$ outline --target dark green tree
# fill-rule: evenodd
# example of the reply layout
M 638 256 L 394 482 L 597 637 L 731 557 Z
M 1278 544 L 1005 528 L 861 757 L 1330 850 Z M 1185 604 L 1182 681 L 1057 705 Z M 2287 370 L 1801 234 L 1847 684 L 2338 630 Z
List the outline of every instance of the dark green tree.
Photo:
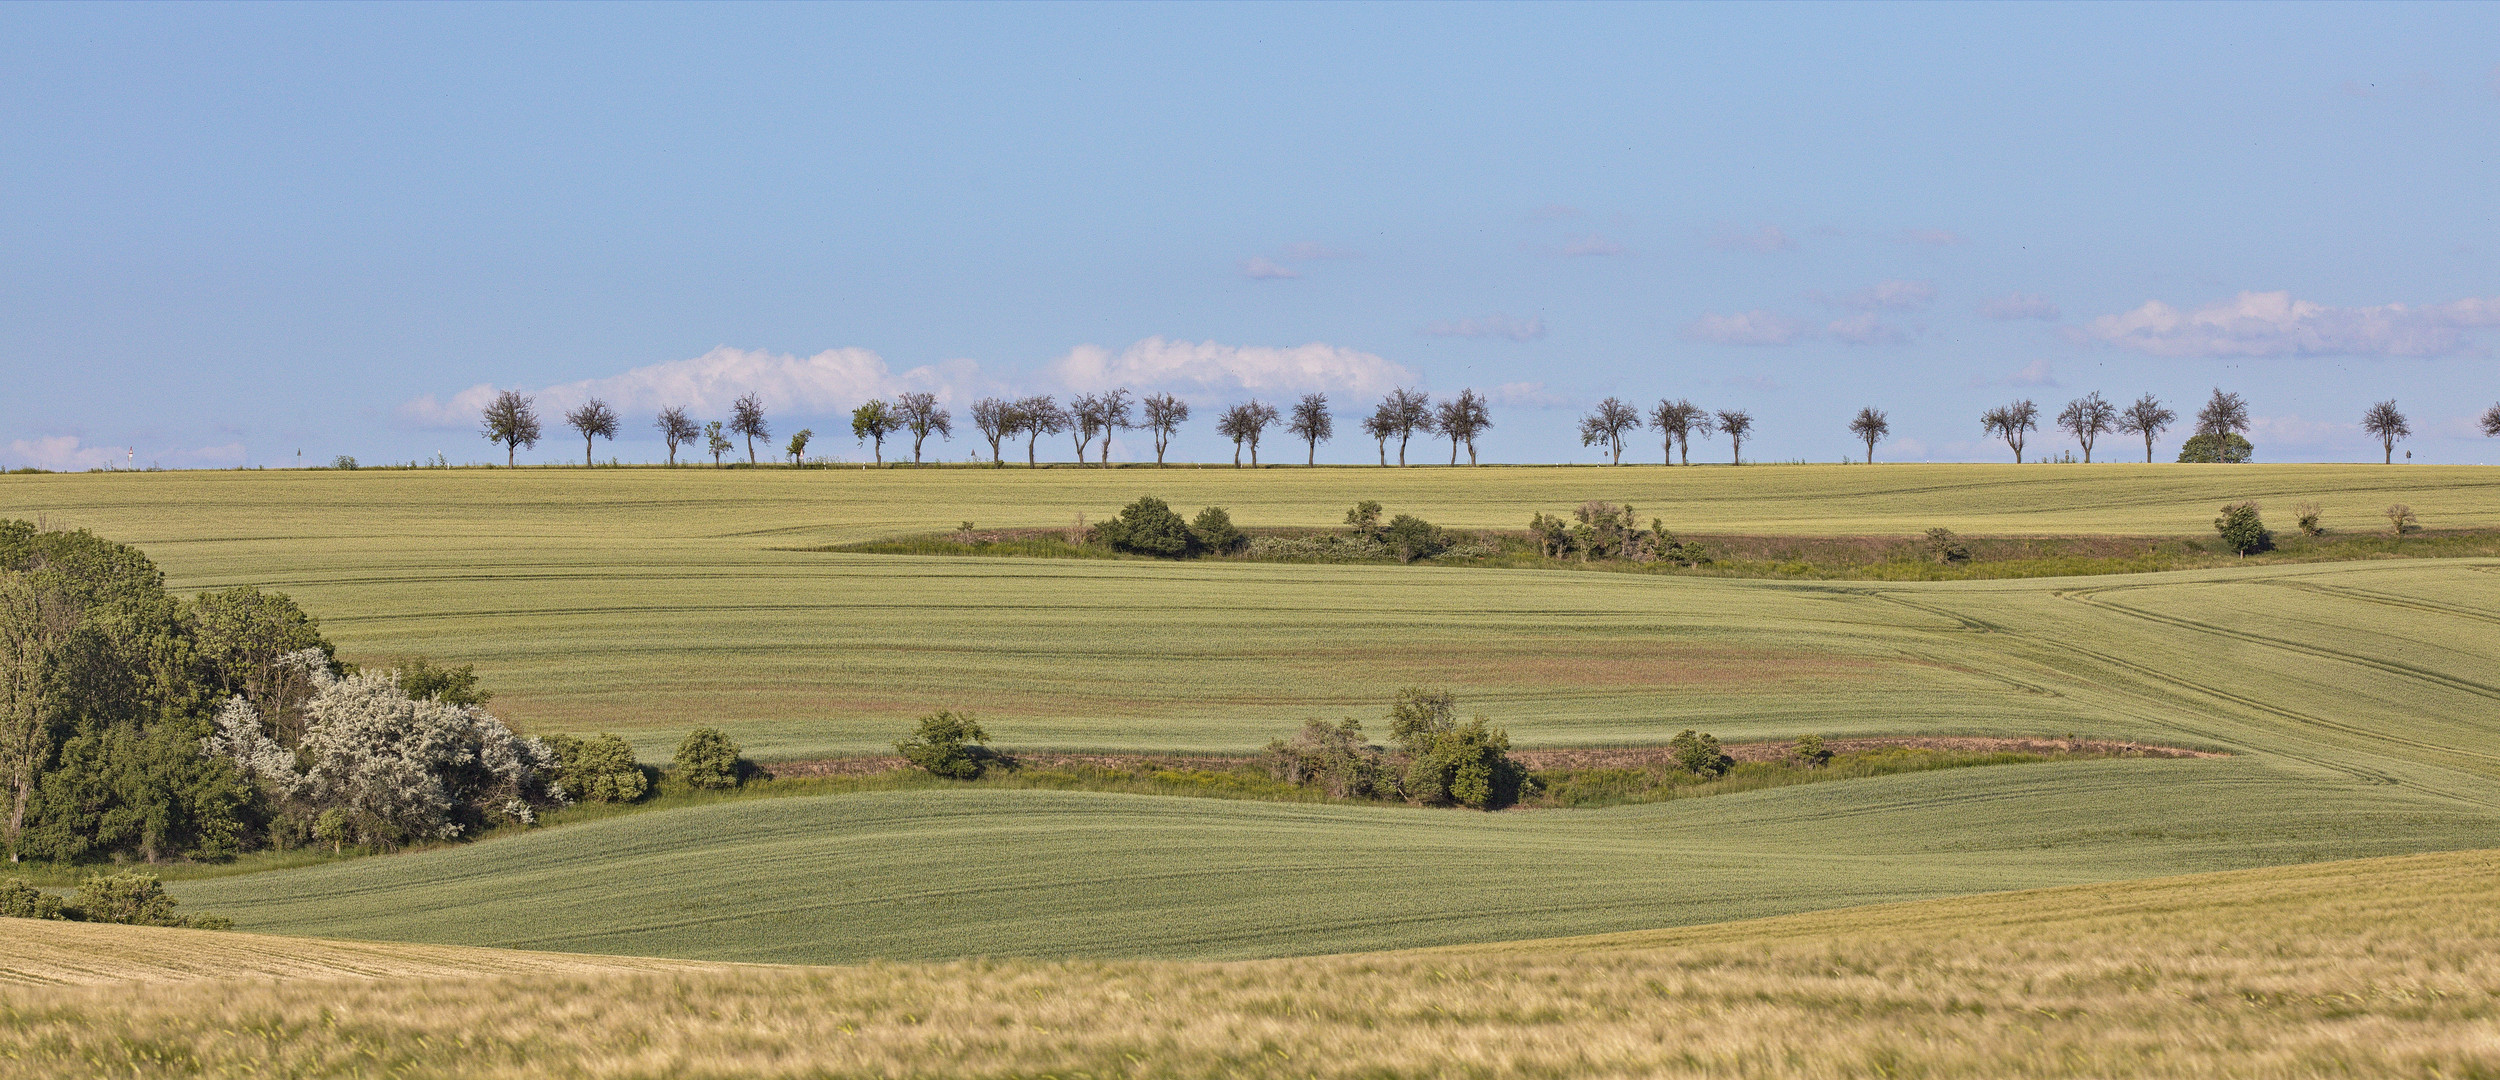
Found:
M 1187 523 L 1159 497 L 1143 496 L 1122 509 L 1118 515 L 1097 527 L 1096 538 L 1116 550 L 1167 558 L 1182 558 L 1192 553 L 1194 540 Z
M 1227 511 L 1221 507 L 1206 507 L 1199 512 L 1190 524 L 1190 532 L 1198 548 L 1219 554 L 1228 554 L 1240 548 L 1245 538 L 1231 520 Z
M 898 752 L 912 765 L 939 777 L 963 780 L 978 779 L 994 756 L 987 749 L 988 735 L 972 718 L 945 709 L 920 719 L 914 735 L 895 744 Z
M 740 783 L 742 772 L 739 746 L 721 730 L 706 726 L 691 730 L 676 750 L 670 774 L 673 778 L 694 788 L 715 790 L 735 787 Z
M 2263 525 L 2257 504 L 2250 502 L 2242 502 L 2225 506 L 2215 521 L 2214 526 L 2226 548 L 2241 556 L 2268 550 L 2273 546 L 2271 534 Z
M 1681 768 L 1702 776 L 1713 777 L 1723 774 L 1733 767 L 1733 759 L 1725 754 L 1718 740 L 1712 735 L 1687 729 L 1670 740 L 1670 753 Z

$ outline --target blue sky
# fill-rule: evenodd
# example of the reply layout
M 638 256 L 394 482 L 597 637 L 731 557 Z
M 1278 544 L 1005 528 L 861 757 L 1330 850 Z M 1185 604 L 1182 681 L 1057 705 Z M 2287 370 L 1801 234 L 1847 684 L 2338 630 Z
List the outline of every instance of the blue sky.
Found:
M 476 434 L 472 408 L 490 387 L 523 389 L 551 411 L 594 393 L 620 406 L 627 428 L 599 457 L 658 458 L 648 414 L 669 403 L 715 418 L 740 391 L 763 393 L 777 432 L 813 427 L 819 452 L 864 458 L 842 418 L 865 397 L 925 387 L 962 410 L 983 394 L 1073 392 L 1111 383 L 1182 393 L 1200 412 L 1177 452 L 1220 460 L 1212 412 L 1237 399 L 1329 391 L 1347 431 L 1390 384 L 1491 394 L 1490 461 L 1591 461 L 1574 420 L 1605 395 L 1750 410 L 1749 459 L 1835 460 L 1856 450 L 1844 423 L 1863 405 L 1892 416 L 1879 460 L 2002 460 L 1977 417 L 2007 400 L 2158 394 L 2185 415 L 2216 385 L 2249 398 L 2262 460 L 2375 460 L 2357 417 L 2391 396 L 2412 416 L 2417 461 L 2500 461 L 2472 419 L 2500 398 L 2500 5 L 1438 6 L 13 6 L 0 12 L 0 465 L 205 467 L 502 456 Z M 559 430 L 525 460 L 579 460 L 580 445 Z M 1340 435 L 1322 460 L 1369 461 L 1368 441 Z

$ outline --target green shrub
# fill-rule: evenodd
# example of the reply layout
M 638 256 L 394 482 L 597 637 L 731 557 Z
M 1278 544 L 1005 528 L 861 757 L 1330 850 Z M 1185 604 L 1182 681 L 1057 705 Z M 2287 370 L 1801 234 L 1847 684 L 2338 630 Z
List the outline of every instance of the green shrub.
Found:
M 1726 773 L 1734 764 L 1733 759 L 1724 753 L 1718 740 L 1712 735 L 1687 729 L 1670 741 L 1670 751 L 1679 766 L 1698 775 L 1715 776 Z
M 22 878 L 11 878 L 0 882 L 0 917 L 65 920 L 64 905 L 60 899 L 36 888 Z
M 1968 562 L 1974 557 L 1968 544 L 1949 529 L 1939 527 L 1929 529 L 1926 534 L 1926 545 L 1931 556 L 1937 563 L 1949 565 Z
M 978 779 L 993 756 L 983 745 L 989 740 L 986 732 L 970 717 L 946 709 L 920 719 L 918 730 L 913 736 L 895 744 L 897 750 L 910 764 L 939 777 L 964 780 Z
M 2237 433 L 2226 433 L 2218 439 L 2213 434 L 2199 434 L 2188 439 L 2183 445 L 2177 460 L 2182 463 L 2241 463 L 2253 460 L 2253 446 L 2247 439 Z
M 1234 525 L 1225 509 L 1213 506 L 1202 509 L 1190 524 L 1190 531 L 1198 546 L 1207 551 L 1219 554 L 1230 554 L 1244 544 L 1244 535 Z
M 1114 518 L 1104 522 L 1094 530 L 1094 539 L 1120 551 L 1166 558 L 1181 558 L 1193 551 L 1193 537 L 1186 522 L 1160 498 L 1149 495 L 1132 502 Z
M 492 691 L 478 690 L 474 664 L 466 664 L 456 667 L 438 666 L 424 657 L 410 657 L 395 662 L 397 687 L 410 698 L 435 700 L 450 705 L 471 706 L 484 705 L 493 697 Z
M 740 748 L 721 731 L 711 727 L 699 727 L 690 732 L 676 749 L 670 776 L 696 789 L 724 789 L 737 787 L 742 777 Z
M 602 803 L 631 803 L 641 798 L 649 789 L 649 778 L 637 761 L 629 744 L 615 735 L 604 733 L 588 741 L 564 734 L 549 736 L 544 740 L 556 757 L 556 784 L 575 802 Z
M 173 913 L 178 901 L 164 893 L 157 875 L 122 871 L 112 875 L 92 875 L 81 883 L 74 898 L 64 907 L 64 912 L 84 922 L 212 929 L 231 929 L 231 921 L 220 918 L 188 918 Z
M 1273 740 L 1266 749 L 1270 774 L 1278 781 L 1321 789 L 1334 798 L 1377 798 L 1387 786 L 1381 752 L 1365 743 L 1360 722 L 1350 718 L 1334 725 L 1318 719 L 1309 720 L 1292 740 Z
M 1791 745 L 1788 755 L 1791 761 L 1803 767 L 1818 767 L 1830 761 L 1833 756 L 1818 733 L 1798 736 Z
M 1382 532 L 1382 538 L 1387 547 L 1404 563 L 1438 554 L 1450 545 L 1444 530 L 1412 515 L 1400 514 Z
M 2294 507 L 2297 527 L 2303 535 L 2314 538 L 2324 534 L 2322 506 L 2314 502 L 2303 502 Z
M 2215 521 L 2214 526 L 2226 548 L 2242 556 L 2267 550 L 2273 546 L 2271 535 L 2263 525 L 2257 504 L 2249 502 L 2226 505 Z
M 1345 523 L 1356 536 L 1379 540 L 1381 535 L 1380 519 L 1383 512 L 1383 505 L 1376 500 L 1362 500 L 1350 508 L 1345 517 Z
M 1410 687 L 1400 691 L 1389 712 L 1391 738 L 1399 744 L 1404 758 L 1400 781 L 1401 793 L 1411 801 L 1427 805 L 1461 805 L 1484 810 L 1500 809 L 1517 801 L 1528 783 L 1525 770 L 1508 757 L 1509 744 L 1505 730 L 1491 727 L 1481 715 L 1462 726 L 1455 722 L 1454 697 L 1449 692 Z

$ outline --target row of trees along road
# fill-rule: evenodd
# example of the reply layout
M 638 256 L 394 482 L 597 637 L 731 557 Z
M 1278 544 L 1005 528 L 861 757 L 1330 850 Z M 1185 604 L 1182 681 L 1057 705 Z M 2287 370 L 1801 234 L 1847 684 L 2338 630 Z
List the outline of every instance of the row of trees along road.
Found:
M 1007 400 L 988 396 L 972 405 L 970 419 L 1002 467 L 1004 445 L 1023 436 L 1029 465 L 1038 465 L 1038 443 L 1044 435 L 1069 434 L 1080 465 L 1099 438 L 1098 462 L 1107 466 L 1114 432 L 1139 429 L 1150 434 L 1160 466 L 1173 439 L 1192 414 L 1189 404 L 1166 392 L 1137 397 L 1123 387 L 1100 394 L 1078 394 L 1063 405 L 1049 394 Z M 1724 432 L 1731 441 L 1731 462 L 1742 464 L 1742 445 L 1755 423 L 1746 410 L 1706 410 L 1686 400 L 1661 400 L 1646 412 L 1617 397 L 1607 397 L 1578 422 L 1581 445 L 1600 448 L 1619 466 L 1629 437 L 1645 428 L 1658 433 L 1666 460 L 1689 465 L 1691 440 Z M 1487 398 L 1470 388 L 1436 403 L 1423 391 L 1399 388 L 1386 395 L 1359 427 L 1376 441 L 1381 466 L 1387 466 L 1392 438 L 1402 467 L 1415 436 L 1447 437 L 1453 466 L 1463 446 L 1470 466 L 1478 462 L 1476 439 L 1493 426 Z M 1245 449 L 1254 468 L 1265 433 L 1277 427 L 1306 445 L 1306 464 L 1315 463 L 1317 446 L 1334 438 L 1337 430 L 1326 393 L 1304 394 L 1288 413 L 1256 398 L 1227 407 L 1216 416 L 1216 432 L 1233 443 L 1236 468 Z M 2068 402 L 2052 423 L 2075 439 L 2089 463 L 2101 435 L 2141 436 L 2149 463 L 2157 436 L 2175 423 L 2178 415 L 2149 393 L 2121 408 L 2094 392 Z M 928 437 L 953 438 L 955 419 L 932 392 L 910 392 L 864 403 L 852 412 L 852 433 L 883 465 L 883 443 L 900 432 L 911 433 L 913 463 L 921 464 Z M 772 435 L 761 398 L 752 392 L 734 402 L 729 420 L 697 425 L 681 407 L 664 408 L 654 421 L 674 466 L 681 447 L 701 445 L 717 465 L 743 441 L 750 465 L 759 461 L 755 443 Z M 2196 417 L 2195 431 L 2182 449 L 2180 461 L 2237 462 L 2250 460 L 2248 404 L 2240 395 L 2217 389 Z M 483 410 L 483 436 L 506 447 L 509 467 L 522 447 L 536 447 L 544 431 L 532 398 L 504 390 Z M 2024 398 L 1982 413 L 1982 431 L 2005 442 L 2019 464 L 2043 417 L 2039 404 Z M 584 438 L 587 466 L 598 438 L 615 439 L 621 419 L 604 401 L 594 398 L 565 414 L 565 422 Z M 2369 407 L 2360 427 L 2382 441 L 2384 461 L 2391 463 L 2396 442 L 2412 435 L 2408 420 L 2391 399 Z M 1893 432 L 1885 411 L 1868 406 L 1847 424 L 1871 463 L 1876 445 Z M 782 451 L 794 464 L 803 462 L 814 433 L 802 428 Z M 2484 434 L 2500 438 L 2500 403 L 2479 418 Z

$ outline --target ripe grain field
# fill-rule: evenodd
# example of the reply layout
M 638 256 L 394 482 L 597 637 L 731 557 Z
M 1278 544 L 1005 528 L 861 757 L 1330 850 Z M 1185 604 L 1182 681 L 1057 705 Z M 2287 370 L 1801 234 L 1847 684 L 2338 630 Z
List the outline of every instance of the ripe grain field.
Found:
M 2363 1076 L 2479 1077 L 2500 1074 L 2500 910 L 2488 901 L 2500 853 L 2474 851 L 1959 898 L 1598 938 L 1523 941 L 1465 948 L 1244 962 L 1005 961 L 638 972 L 585 970 L 452 979 L 297 977 L 302 955 L 331 945 L 250 935 L 98 926 L 83 944 L 133 982 L 98 988 L 0 987 L 0 1058 L 49 1076 L 809 1077 L 835 1075 L 1286 1077 L 2078 1077 L 2311 1078 Z M 179 965 L 146 982 L 172 939 L 254 958 L 247 981 L 199 984 Z M 0 922 L 0 952 L 56 935 L 52 926 Z M 494 952 L 441 949 L 443 956 L 492 972 Z M 112 936 L 137 940 L 125 959 Z

